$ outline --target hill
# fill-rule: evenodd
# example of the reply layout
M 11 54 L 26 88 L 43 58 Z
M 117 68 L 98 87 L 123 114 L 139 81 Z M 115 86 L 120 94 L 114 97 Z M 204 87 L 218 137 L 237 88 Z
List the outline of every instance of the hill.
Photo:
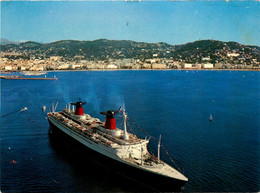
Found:
M 80 59 L 95 60 L 118 59 L 127 58 L 134 58 L 142 60 L 155 57 L 159 58 L 163 58 L 193 63 L 198 63 L 209 62 L 213 63 L 224 62 L 250 62 L 251 58 L 259 62 L 260 60 L 260 47 L 256 46 L 249 46 L 237 43 L 238 42 L 225 42 L 213 40 L 202 40 L 188 43 L 181 45 L 170 45 L 164 42 L 156 43 L 152 43 L 138 42 L 126 40 L 115 40 L 99 39 L 92 41 L 64 40 L 44 44 L 36 42 L 30 41 L 17 44 L 13 44 L 1 45 L 1 53 L 8 53 L 12 52 L 19 53 L 18 56 L 24 58 L 47 58 L 51 56 L 61 56 L 68 60 L 71 60 L 76 58 Z M 18 57 L 17 55 L 12 55 L 9 57 Z M 229 57 L 228 54 L 233 55 L 235 57 Z
M 20 42 L 11 41 L 5 38 L 1 38 L 0 43 L 0 45 L 15 44 L 19 44 Z

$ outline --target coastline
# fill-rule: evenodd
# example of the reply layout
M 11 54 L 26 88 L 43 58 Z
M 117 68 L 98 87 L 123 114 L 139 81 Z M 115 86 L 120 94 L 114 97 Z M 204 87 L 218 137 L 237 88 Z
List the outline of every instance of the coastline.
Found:
M 260 70 L 260 69 L 83 69 L 81 70 L 57 70 L 39 71 L 34 71 L 37 72 L 72 72 L 91 71 L 95 72 L 96 71 L 246 71 L 259 72 Z M 27 71 L 10 71 L 0 70 L 0 74 L 18 73 L 29 72 Z M 40 76 L 38 75 L 33 75 L 36 76 Z

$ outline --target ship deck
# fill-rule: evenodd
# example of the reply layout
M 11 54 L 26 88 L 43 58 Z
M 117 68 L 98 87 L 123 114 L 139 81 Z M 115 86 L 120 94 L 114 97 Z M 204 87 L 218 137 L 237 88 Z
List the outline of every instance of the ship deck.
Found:
M 149 154 L 145 157 L 144 157 L 143 161 L 138 159 L 129 158 L 127 159 L 122 159 L 125 161 L 135 166 L 144 170 L 147 170 L 154 173 L 160 174 L 164 176 L 167 176 L 171 178 L 179 179 L 184 181 L 188 181 L 188 179 L 178 171 L 169 165 L 162 161 L 159 161 Z
M 119 145 L 131 145 L 143 143 L 144 141 L 140 140 L 138 137 L 133 134 L 128 133 L 129 139 L 125 140 L 120 137 L 116 137 L 106 132 L 107 130 L 104 126 L 104 122 L 103 122 L 96 118 L 91 117 L 90 115 L 86 114 L 86 119 L 82 120 L 78 117 L 74 116 L 74 112 L 70 112 L 65 109 L 64 111 L 60 112 L 51 113 L 50 115 L 56 119 L 63 124 L 64 124 L 71 128 L 82 135 L 85 136 L 91 137 L 94 141 L 101 143 L 104 145 L 111 147 L 113 146 L 114 148 Z M 122 132 L 124 131 L 119 130 Z

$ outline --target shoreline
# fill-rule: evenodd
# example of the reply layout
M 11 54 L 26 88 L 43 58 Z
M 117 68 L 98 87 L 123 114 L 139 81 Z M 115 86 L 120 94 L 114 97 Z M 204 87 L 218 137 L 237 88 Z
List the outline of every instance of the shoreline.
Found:
M 76 70 L 56 70 L 38 71 L 10 71 L 0 70 L 0 73 L 5 73 L 3 74 L 18 72 L 16 73 L 29 72 L 71 72 L 88 71 L 249 71 L 256 72 L 260 71 L 260 69 L 80 69 Z M 37 76 L 39 75 L 34 75 Z

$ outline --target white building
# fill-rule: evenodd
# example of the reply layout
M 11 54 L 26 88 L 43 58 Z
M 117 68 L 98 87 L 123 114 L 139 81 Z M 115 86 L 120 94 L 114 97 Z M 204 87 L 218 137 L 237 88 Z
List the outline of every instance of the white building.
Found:
M 210 57 L 203 57 L 202 60 L 205 61 L 209 61 L 210 59 Z
M 146 63 L 150 63 L 151 64 L 160 62 L 160 59 L 153 58 L 155 59 L 146 59 L 145 61 Z
M 68 64 L 62 64 L 58 66 L 57 69 L 62 70 L 67 69 L 71 66 Z
M 62 59 L 62 57 L 60 56 L 51 56 L 50 59 L 52 61 L 58 61 Z
M 241 54 L 237 53 L 227 53 L 227 56 L 230 57 L 237 57 Z
M 9 71 L 13 70 L 13 67 L 11 65 L 7 65 L 6 67 L 5 65 L 5 70 L 11 70 Z
M 117 69 L 118 67 L 117 66 L 113 64 L 110 64 L 105 68 L 110 69 Z
M 192 64 L 186 63 L 183 65 L 185 66 L 183 67 L 187 69 L 192 68 Z
M 73 64 L 69 66 L 71 67 L 69 68 L 74 69 L 80 68 L 83 67 L 79 64 Z
M 145 63 L 142 65 L 142 68 L 149 69 L 151 69 L 152 65 L 151 67 L 151 64 Z
M 25 66 L 21 66 L 21 71 L 25 71 L 26 69 L 26 67 Z
M 203 64 L 203 68 L 206 69 L 210 69 L 214 67 L 212 63 L 205 63 L 207 64 Z
M 167 68 L 166 64 L 165 64 L 159 63 L 161 64 L 153 64 L 152 67 L 154 69 L 163 69 Z

